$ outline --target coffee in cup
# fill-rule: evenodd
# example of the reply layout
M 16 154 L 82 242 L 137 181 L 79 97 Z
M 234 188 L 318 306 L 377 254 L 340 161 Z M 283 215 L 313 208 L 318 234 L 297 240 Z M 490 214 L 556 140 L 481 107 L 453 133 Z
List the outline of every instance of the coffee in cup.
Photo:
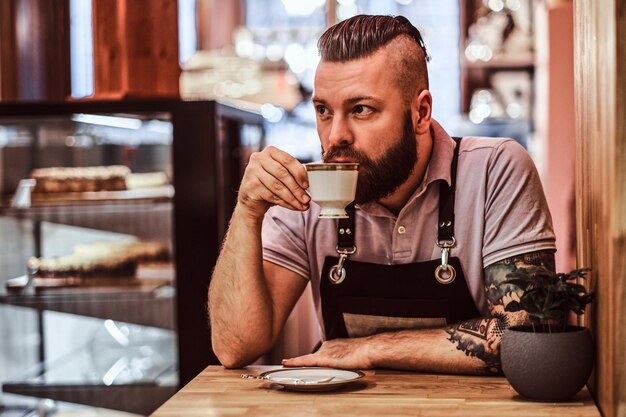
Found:
M 358 176 L 358 163 L 310 163 L 305 165 L 308 175 L 309 187 L 307 191 L 313 201 L 322 208 L 318 218 L 348 218 L 345 207 L 355 199 L 356 188 Z

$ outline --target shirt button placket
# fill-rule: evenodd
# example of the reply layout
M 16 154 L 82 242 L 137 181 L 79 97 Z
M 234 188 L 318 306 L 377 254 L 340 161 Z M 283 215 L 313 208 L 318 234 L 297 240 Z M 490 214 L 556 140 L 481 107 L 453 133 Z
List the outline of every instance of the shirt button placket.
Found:
M 404 225 L 399 225 L 396 229 L 397 234 L 395 235 L 394 242 L 394 251 L 393 255 L 395 260 L 402 260 L 406 259 L 411 256 L 411 252 L 410 243 L 408 239 L 407 241 L 408 236 L 405 236 L 407 230 Z

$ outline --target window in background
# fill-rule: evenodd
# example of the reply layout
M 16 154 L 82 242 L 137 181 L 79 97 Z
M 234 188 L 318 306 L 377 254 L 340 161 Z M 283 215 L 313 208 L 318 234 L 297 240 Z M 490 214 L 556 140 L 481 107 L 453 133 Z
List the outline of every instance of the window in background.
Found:
M 179 44 L 179 61 L 181 64 L 187 62 L 198 49 L 198 41 L 196 19 L 196 0 L 178 0 L 178 22 Z
M 92 24 L 92 5 L 91 1 L 77 0 L 70 0 L 70 54 L 71 76 L 71 94 L 72 98 L 81 98 L 93 95 L 94 91 L 93 41 Z

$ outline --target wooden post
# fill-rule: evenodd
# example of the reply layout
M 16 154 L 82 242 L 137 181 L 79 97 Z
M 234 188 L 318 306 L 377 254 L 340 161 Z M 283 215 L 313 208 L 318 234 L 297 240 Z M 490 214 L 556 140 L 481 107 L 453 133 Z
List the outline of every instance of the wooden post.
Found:
M 64 100 L 70 96 L 70 67 L 69 0 L 3 0 L 0 4 L 0 98 L 4 101 L 31 100 Z
M 596 294 L 588 324 L 593 329 L 597 346 L 595 376 L 590 387 L 604 416 L 626 416 L 626 327 L 623 320 L 626 315 L 626 173 L 626 32 L 626 2 L 612 0 L 574 1 L 576 139 L 577 143 L 576 193 L 577 201 L 577 244 L 578 266 L 592 268 L 590 287 Z
M 179 82 L 180 70 L 178 48 L 177 0 L 93 0 L 94 68 L 94 98 L 103 99 L 119 99 L 127 97 L 179 97 Z

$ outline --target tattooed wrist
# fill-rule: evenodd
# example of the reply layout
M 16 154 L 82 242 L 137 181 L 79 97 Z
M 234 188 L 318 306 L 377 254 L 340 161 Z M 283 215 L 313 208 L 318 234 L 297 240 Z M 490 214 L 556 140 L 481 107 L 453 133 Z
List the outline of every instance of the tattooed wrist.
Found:
M 475 357 L 483 361 L 485 365 L 483 369 L 485 373 L 494 374 L 501 374 L 500 355 L 500 343 L 503 332 L 505 328 L 505 324 L 497 318 L 480 318 L 478 319 L 465 321 L 452 326 L 447 327 L 446 331 L 449 335 L 448 339 L 451 343 L 456 344 L 456 348 L 469 356 Z

